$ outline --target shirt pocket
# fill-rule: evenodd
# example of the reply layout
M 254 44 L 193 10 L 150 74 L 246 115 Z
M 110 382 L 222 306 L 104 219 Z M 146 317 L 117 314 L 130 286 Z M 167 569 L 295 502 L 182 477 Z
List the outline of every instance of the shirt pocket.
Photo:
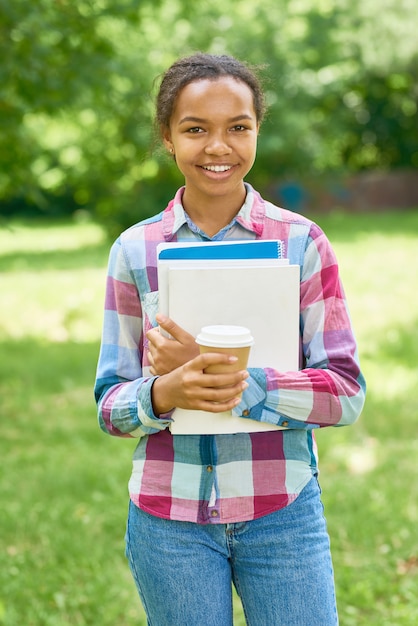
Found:
M 154 328 L 158 325 L 156 319 L 156 314 L 158 313 L 159 305 L 159 293 L 160 292 L 156 291 L 145 293 L 142 304 L 143 308 L 143 325 L 144 337 L 150 329 Z M 146 336 L 145 339 L 146 342 Z
M 142 361 L 143 375 L 148 377 L 150 364 L 148 358 L 148 346 L 149 342 L 146 333 L 151 329 L 157 327 L 156 314 L 158 313 L 159 305 L 159 292 L 157 291 L 146 293 L 142 301 L 143 319 L 143 350 Z

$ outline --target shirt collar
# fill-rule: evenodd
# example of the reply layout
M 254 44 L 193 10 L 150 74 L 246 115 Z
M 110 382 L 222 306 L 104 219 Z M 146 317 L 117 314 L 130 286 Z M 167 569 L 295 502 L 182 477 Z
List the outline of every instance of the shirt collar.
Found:
M 256 234 L 256 236 L 261 236 L 263 230 L 265 213 L 265 207 L 264 202 L 260 195 L 256 192 L 250 184 L 245 183 L 247 193 L 244 203 L 238 213 L 232 221 L 224 230 L 231 228 L 233 224 L 238 223 L 247 230 Z M 162 225 L 164 238 L 167 242 L 172 239 L 183 225 L 191 221 L 185 212 L 182 203 L 182 198 L 185 188 L 183 185 L 176 193 L 175 196 L 170 202 L 162 215 Z

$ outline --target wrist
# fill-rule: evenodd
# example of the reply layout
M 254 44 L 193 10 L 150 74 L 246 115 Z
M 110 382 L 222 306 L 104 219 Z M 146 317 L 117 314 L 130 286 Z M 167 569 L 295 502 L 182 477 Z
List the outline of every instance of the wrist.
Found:
M 171 413 L 175 408 L 170 401 L 169 395 L 167 392 L 166 375 L 162 375 L 155 378 L 151 390 L 151 399 L 154 415 L 159 417 L 164 416 Z

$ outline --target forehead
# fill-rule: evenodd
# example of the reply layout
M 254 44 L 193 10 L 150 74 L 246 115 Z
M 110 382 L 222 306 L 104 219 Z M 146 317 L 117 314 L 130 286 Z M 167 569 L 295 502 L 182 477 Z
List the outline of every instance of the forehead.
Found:
M 173 117 L 194 113 L 198 110 L 207 110 L 207 112 L 223 111 L 228 112 L 234 111 L 234 115 L 243 114 L 255 116 L 254 99 L 252 91 L 248 85 L 244 82 L 231 76 L 223 76 L 215 79 L 201 79 L 190 82 L 179 92 L 173 112 Z

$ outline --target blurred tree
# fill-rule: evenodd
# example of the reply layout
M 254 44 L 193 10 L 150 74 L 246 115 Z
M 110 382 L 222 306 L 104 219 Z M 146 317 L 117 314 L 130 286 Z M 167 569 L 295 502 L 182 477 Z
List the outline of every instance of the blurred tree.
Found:
M 103 191 L 107 196 L 117 192 L 113 181 L 124 178 L 126 161 L 131 164 L 148 133 L 138 123 L 138 107 L 150 87 L 148 73 L 134 68 L 139 61 L 129 56 L 128 40 L 123 38 L 126 33 L 132 38 L 138 38 L 140 19 L 137 2 L 133 0 L 120 0 L 116 3 L 109 0 L 40 0 L 36 3 L 0 0 L 0 53 L 2 60 L 0 68 L 0 198 L 24 200 L 47 212 L 55 211 L 56 205 L 87 206 L 100 201 Z M 150 2 L 156 8 L 158 3 Z
M 418 167 L 418 146 L 417 119 L 418 97 L 418 56 L 405 67 L 391 73 L 385 73 L 376 70 L 367 72 L 367 80 L 353 80 L 344 96 L 346 112 L 352 111 L 346 120 L 344 142 L 341 149 L 342 160 L 351 171 L 375 168 L 393 169 L 397 167 Z
M 230 53 L 253 64 L 267 65 L 263 71 L 270 109 L 260 136 L 258 159 L 249 179 L 261 189 L 277 178 L 372 168 L 418 167 L 418 128 L 415 121 L 418 103 L 418 48 L 415 28 L 418 11 L 415 0 L 382 0 L 377 12 L 374 0 L 258 0 L 216 0 L 198 4 L 189 0 L 118 0 L 40 0 L 36 3 L 0 0 L 0 198 L 6 213 L 5 199 L 25 199 L 50 214 L 57 206 L 71 211 L 81 207 L 95 213 L 113 232 L 161 209 L 181 180 L 170 159 L 153 152 L 153 79 L 177 57 L 200 49 L 216 53 Z

